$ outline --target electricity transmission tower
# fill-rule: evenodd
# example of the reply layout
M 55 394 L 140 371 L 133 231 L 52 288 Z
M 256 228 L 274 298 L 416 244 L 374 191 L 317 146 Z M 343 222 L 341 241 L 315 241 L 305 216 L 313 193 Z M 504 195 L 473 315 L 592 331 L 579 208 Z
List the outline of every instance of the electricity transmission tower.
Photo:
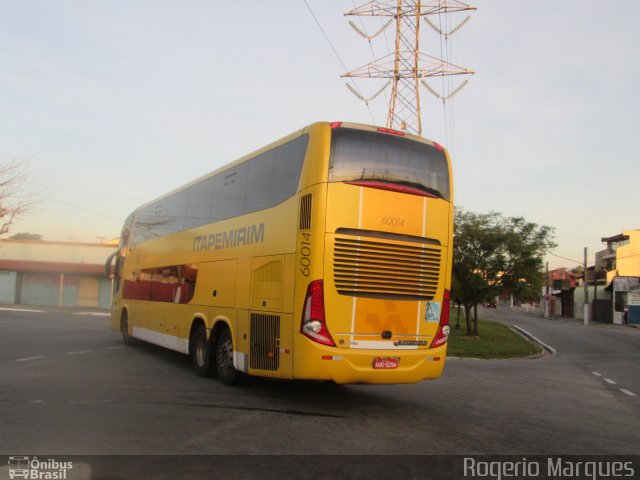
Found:
M 469 20 L 468 16 L 457 26 L 446 32 L 428 19 L 428 15 L 439 15 L 476 9 L 457 0 L 373 0 L 346 13 L 345 16 L 376 17 L 387 17 L 378 31 L 371 35 L 358 28 L 353 21 L 348 22 L 358 33 L 370 42 L 388 27 L 395 23 L 395 48 L 394 52 L 347 73 L 343 77 L 387 79 L 387 83 L 375 94 L 367 99 L 347 82 L 347 87 L 359 98 L 367 103 L 381 93 L 391 83 L 392 89 L 389 103 L 386 127 L 421 135 L 422 131 L 420 105 L 420 82 L 432 93 L 444 101 L 459 91 L 468 81 L 462 82 L 458 88 L 446 95 L 440 95 L 424 81 L 431 77 L 441 77 L 451 75 L 470 75 L 474 72 L 421 52 L 419 48 L 421 19 L 446 38 L 461 28 Z

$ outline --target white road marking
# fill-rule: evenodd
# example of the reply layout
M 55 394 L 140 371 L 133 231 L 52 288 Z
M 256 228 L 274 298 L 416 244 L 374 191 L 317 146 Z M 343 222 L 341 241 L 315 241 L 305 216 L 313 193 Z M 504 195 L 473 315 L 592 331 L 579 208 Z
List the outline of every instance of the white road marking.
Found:
M 33 400 L 28 403 L 33 403 L 33 404 L 37 403 L 41 403 L 44 401 L 41 399 L 35 399 L 37 400 Z
M 34 357 L 28 357 L 14 360 L 16 361 L 14 362 L 24 362 L 39 359 L 46 358 L 43 356 L 36 356 Z
M 43 310 L 29 309 L 13 308 L 5 307 L 0 307 L 0 310 L 6 311 L 21 312 L 40 313 L 44 313 L 44 311 Z
M 106 312 L 77 312 L 76 315 L 80 315 L 97 316 L 103 316 L 105 317 L 110 316 L 110 313 Z
M 66 355 L 74 355 L 90 353 L 90 351 L 86 350 L 85 351 L 81 351 L 67 352 Z
M 617 385 L 617 382 L 611 379 L 603 377 L 599 372 L 594 371 L 590 372 L 595 376 L 598 377 L 602 377 L 605 382 L 612 385 Z M 623 388 L 618 389 L 623 393 L 629 396 L 633 396 L 633 397 L 637 396 L 635 393 Z
M 127 347 L 124 345 L 119 345 L 121 346 L 116 346 L 108 347 L 108 350 L 112 350 L 121 349 Z

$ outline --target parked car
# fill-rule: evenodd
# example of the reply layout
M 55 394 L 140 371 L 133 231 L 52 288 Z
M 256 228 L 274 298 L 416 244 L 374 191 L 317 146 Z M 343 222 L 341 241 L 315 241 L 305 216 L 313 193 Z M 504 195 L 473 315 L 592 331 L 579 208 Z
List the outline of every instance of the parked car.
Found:
M 485 308 L 497 308 L 497 304 L 494 302 L 489 302 L 485 304 Z

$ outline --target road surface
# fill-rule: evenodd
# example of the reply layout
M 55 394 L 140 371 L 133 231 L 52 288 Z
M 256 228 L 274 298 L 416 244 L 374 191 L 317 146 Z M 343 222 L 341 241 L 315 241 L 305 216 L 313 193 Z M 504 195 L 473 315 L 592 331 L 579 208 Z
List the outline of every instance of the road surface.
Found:
M 499 308 L 482 314 L 512 325 L 519 325 L 556 349 L 558 354 L 535 359 L 497 360 L 449 359 L 442 379 L 411 385 L 383 386 L 345 386 L 316 382 L 286 382 L 258 379 L 240 388 L 225 387 L 215 380 L 196 377 L 186 356 L 149 345 L 124 347 L 118 334 L 110 331 L 108 316 L 73 312 L 0 310 L 0 454 L 58 455 L 107 454 L 473 454 L 635 454 L 639 452 L 640 410 L 640 332 L 626 328 L 586 328 L 575 322 L 552 321 Z

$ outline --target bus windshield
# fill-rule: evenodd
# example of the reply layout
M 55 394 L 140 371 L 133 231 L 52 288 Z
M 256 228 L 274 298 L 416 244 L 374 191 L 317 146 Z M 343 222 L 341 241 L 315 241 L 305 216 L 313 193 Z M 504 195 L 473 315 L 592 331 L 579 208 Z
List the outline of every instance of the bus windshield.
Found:
M 404 137 L 381 133 L 345 128 L 337 128 L 332 131 L 331 156 L 329 171 L 329 182 L 356 182 L 363 185 L 369 182 L 376 184 L 389 183 L 408 187 L 414 190 L 449 201 L 450 197 L 448 164 L 444 152 L 433 146 Z

